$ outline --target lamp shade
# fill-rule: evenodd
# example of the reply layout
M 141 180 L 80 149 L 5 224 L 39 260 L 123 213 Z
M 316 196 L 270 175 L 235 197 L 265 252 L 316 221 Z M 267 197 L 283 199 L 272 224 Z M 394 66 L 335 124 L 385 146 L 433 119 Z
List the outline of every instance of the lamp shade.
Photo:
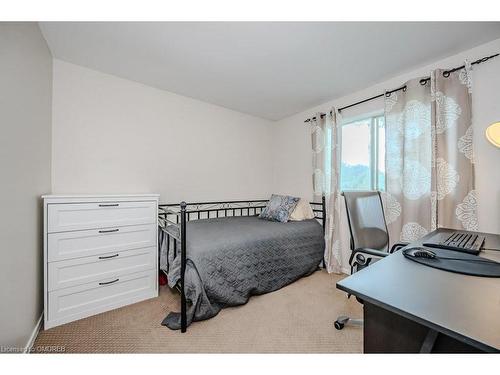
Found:
M 498 122 L 491 124 L 486 130 L 486 138 L 495 146 L 500 148 L 500 122 Z

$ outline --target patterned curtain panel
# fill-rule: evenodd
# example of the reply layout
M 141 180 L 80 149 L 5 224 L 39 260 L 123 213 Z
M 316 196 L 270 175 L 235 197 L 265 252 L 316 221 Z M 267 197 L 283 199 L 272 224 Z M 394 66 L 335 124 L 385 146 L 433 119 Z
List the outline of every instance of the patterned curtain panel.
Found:
M 432 171 L 431 97 L 429 84 L 421 85 L 418 78 L 406 83 L 406 89 L 386 95 L 385 100 L 386 152 L 386 191 L 383 195 L 383 200 L 391 245 L 396 242 L 403 241 L 409 242 L 418 239 L 432 229 L 431 198 L 433 188 L 431 179 Z
M 476 201 L 474 186 L 474 172 L 472 142 L 470 72 L 468 68 L 444 76 L 442 70 L 432 71 L 430 82 L 422 86 L 419 79 L 408 81 L 406 90 L 393 93 L 385 98 L 386 135 L 386 191 L 383 195 L 384 207 L 391 240 L 391 244 L 399 240 L 409 242 L 416 240 L 438 227 L 477 230 Z
M 325 237 L 325 262 L 328 273 L 341 273 L 341 255 L 340 214 L 339 176 L 340 166 L 340 151 L 337 124 L 339 115 L 332 109 L 332 115 L 329 114 L 322 118 L 319 113 L 315 115 L 316 120 L 312 120 L 311 126 L 313 159 L 313 179 L 314 199 L 321 202 L 321 198 L 324 194 L 326 201 L 326 206 L 327 215 Z
M 435 153 L 433 160 L 434 171 L 433 176 L 436 181 L 436 188 L 433 193 L 436 200 L 435 205 L 435 215 L 438 227 L 447 227 L 457 229 L 478 230 L 477 207 L 474 178 L 473 136 L 471 98 L 471 76 L 470 65 L 466 62 L 464 69 L 444 75 L 442 70 L 434 70 L 431 75 L 432 122 L 434 131 Z

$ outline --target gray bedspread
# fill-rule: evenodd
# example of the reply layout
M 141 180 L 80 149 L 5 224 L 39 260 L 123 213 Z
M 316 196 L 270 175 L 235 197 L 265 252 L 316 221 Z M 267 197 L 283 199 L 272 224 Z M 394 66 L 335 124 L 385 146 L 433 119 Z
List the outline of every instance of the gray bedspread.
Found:
M 224 307 L 245 304 L 251 296 L 274 291 L 314 271 L 322 260 L 324 248 L 323 228 L 315 219 L 297 222 L 279 223 L 252 217 L 226 217 L 191 221 L 187 223 L 187 257 L 185 279 L 185 289 L 187 302 L 187 323 L 212 318 Z M 173 288 L 180 278 L 180 246 L 177 246 L 177 256 L 174 257 L 173 244 L 167 249 L 166 235 L 160 230 L 160 267 L 167 273 L 169 286 Z M 171 312 L 162 323 L 172 329 L 180 329 L 180 314 Z

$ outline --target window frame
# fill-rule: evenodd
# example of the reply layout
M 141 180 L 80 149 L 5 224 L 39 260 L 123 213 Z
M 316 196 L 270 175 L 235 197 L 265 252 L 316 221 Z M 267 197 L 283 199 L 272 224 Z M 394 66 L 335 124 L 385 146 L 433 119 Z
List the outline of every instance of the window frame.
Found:
M 380 186 L 379 175 L 379 168 L 378 170 L 379 162 L 380 140 L 380 121 L 384 119 L 384 130 L 385 128 L 385 119 L 383 113 L 373 113 L 375 114 L 360 116 L 355 118 L 351 118 L 342 122 L 340 131 L 341 131 L 340 137 L 341 149 L 343 148 L 343 144 L 342 133 L 343 127 L 359 122 L 370 120 L 370 159 L 369 163 L 370 179 L 370 189 L 384 191 L 386 190 L 386 181 L 384 178 L 384 186 Z M 340 188 L 342 185 L 342 151 L 340 157 L 339 186 Z M 364 189 L 356 189 L 361 191 Z

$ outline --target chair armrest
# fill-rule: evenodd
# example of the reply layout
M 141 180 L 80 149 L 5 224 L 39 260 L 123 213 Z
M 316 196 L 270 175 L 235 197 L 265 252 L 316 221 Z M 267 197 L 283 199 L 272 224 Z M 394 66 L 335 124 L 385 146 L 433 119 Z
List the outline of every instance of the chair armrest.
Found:
M 393 252 L 398 251 L 408 245 L 410 244 L 406 242 L 398 242 L 400 243 L 395 243 L 392 247 L 390 251 L 390 254 L 395 253 Z
M 374 249 L 368 248 L 359 248 L 352 251 L 354 256 L 359 253 L 366 254 L 379 257 L 385 257 L 389 255 L 389 253 L 382 251 Z

